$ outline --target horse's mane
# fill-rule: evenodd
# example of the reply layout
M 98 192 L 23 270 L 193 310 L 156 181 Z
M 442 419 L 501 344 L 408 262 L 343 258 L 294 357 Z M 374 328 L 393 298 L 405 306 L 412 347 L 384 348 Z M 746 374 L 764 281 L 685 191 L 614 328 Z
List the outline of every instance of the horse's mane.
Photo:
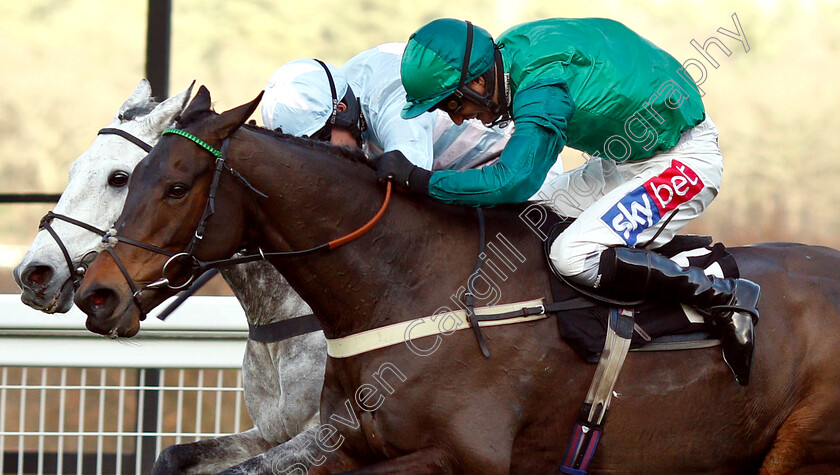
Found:
M 362 150 L 343 146 L 338 146 L 331 143 L 318 140 L 307 137 L 300 137 L 261 127 L 253 123 L 243 124 L 243 128 L 265 135 L 272 137 L 284 142 L 300 146 L 313 150 L 323 152 L 361 163 L 365 163 L 368 159 Z
M 330 143 L 306 137 L 300 137 L 288 134 L 258 126 L 253 122 L 243 125 L 243 127 L 255 132 L 273 137 L 284 142 L 327 153 L 331 155 L 363 163 L 367 162 L 367 157 L 362 150 L 345 146 L 337 146 Z M 505 204 L 486 209 L 493 215 L 505 215 L 518 217 L 527 207 L 533 204 L 533 201 L 523 203 Z M 467 205 L 453 205 L 434 200 L 434 205 L 439 206 L 444 210 L 451 211 L 459 208 L 463 210 L 470 210 L 475 208 Z
M 306 137 L 300 137 L 264 128 L 259 126 L 253 121 L 242 125 L 242 127 L 254 132 L 271 137 L 283 142 L 326 153 L 333 156 L 337 156 L 361 163 L 366 163 L 367 158 L 363 151 L 343 146 L 337 146 L 330 143 L 317 140 Z M 188 112 L 185 114 L 176 118 L 176 127 L 183 128 L 193 123 L 210 114 L 216 114 L 211 110 L 197 110 Z
M 250 131 L 273 138 L 279 141 L 325 153 L 329 155 L 361 163 L 367 163 L 367 157 L 362 150 L 345 146 L 337 146 L 330 143 L 306 137 L 300 137 L 288 134 L 258 126 L 252 121 L 241 126 Z M 487 209 L 491 215 L 500 216 L 505 216 L 510 219 L 516 217 L 534 202 L 524 202 L 526 203 L 506 204 Z M 214 112 L 207 110 L 202 110 L 189 113 L 177 119 L 177 126 L 182 127 L 198 120 L 204 116 Z M 429 199 L 432 205 L 441 208 L 441 212 L 460 212 L 468 211 L 474 207 L 466 205 L 456 205 L 446 204 L 437 200 Z

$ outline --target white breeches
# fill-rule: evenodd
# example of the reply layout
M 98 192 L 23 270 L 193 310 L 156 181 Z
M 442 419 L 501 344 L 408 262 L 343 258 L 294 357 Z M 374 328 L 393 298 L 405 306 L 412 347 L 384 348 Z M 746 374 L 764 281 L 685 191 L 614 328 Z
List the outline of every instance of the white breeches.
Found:
M 609 247 L 624 246 L 654 249 L 668 243 L 682 227 L 703 212 L 719 191 L 724 160 L 718 146 L 718 131 L 708 115 L 705 120 L 685 133 L 674 147 L 644 160 L 620 163 L 594 158 L 581 167 L 558 176 L 541 189 L 542 198 L 547 200 L 546 204 L 560 214 L 578 217 L 552 244 L 550 257 L 558 272 L 582 284 L 592 285 L 596 283 L 601 252 Z

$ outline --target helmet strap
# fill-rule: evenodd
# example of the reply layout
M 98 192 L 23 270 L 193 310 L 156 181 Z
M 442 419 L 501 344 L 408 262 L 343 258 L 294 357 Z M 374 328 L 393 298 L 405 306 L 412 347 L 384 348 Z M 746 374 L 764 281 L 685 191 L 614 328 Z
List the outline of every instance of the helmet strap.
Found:
M 466 21 L 467 28 L 466 47 L 459 82 L 456 90 L 461 90 L 465 86 L 467 77 L 469 72 L 469 63 L 470 59 L 474 33 L 474 29 L 473 25 L 470 21 Z
M 510 93 L 510 81 L 509 74 L 505 72 L 503 60 L 500 52 L 500 48 L 496 46 L 494 52 L 494 68 L 496 73 L 495 84 L 498 88 L 498 102 L 493 104 L 492 111 L 499 116 L 490 124 L 491 127 L 497 125 L 501 128 L 506 127 L 511 120 L 510 111 L 511 94 Z M 492 89 L 490 95 L 492 98 Z
M 338 126 L 347 129 L 361 148 L 362 140 L 361 134 L 366 130 L 366 123 L 357 99 L 348 83 L 346 95 L 341 101 L 338 98 L 334 80 L 330 71 L 326 64 L 321 60 L 312 58 L 322 66 L 326 74 L 329 84 L 332 100 L 332 112 L 330 118 L 320 130 L 312 135 L 320 140 L 329 141 L 331 136 L 332 127 Z M 356 116 L 349 120 L 355 123 L 349 123 L 343 113 L 339 121 L 339 116 L 338 105 L 340 101 L 345 103 L 348 108 L 347 112 Z
M 338 112 L 337 108 L 338 102 L 337 94 L 335 84 L 332 76 L 326 64 L 322 61 L 313 57 L 314 61 L 315 61 L 321 65 L 325 71 L 329 84 L 331 93 L 332 101 L 332 113 L 328 123 L 334 126 L 336 118 Z
M 468 73 L 474 34 L 474 27 L 470 21 L 466 21 L 467 29 L 466 48 L 458 86 L 453 93 L 459 98 L 466 99 L 488 109 L 497 117 L 490 126 L 499 125 L 504 128 L 510 120 L 509 109 L 509 81 L 505 71 L 499 47 L 494 44 L 494 63 L 484 75 L 485 79 L 485 94 L 479 94 L 466 86 L 466 80 Z M 499 88 L 499 102 L 493 101 L 493 97 L 497 83 Z M 497 72 L 494 79 L 493 71 Z

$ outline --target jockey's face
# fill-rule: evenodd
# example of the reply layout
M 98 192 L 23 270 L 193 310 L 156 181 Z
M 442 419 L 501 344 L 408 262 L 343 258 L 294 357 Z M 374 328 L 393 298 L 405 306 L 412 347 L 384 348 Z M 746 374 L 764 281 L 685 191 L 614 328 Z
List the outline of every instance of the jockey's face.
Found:
M 352 148 L 360 148 L 356 140 L 353 136 L 347 129 L 339 127 L 333 127 L 331 132 L 331 136 L 330 141 L 333 145 L 344 146 L 348 146 Z
M 359 144 L 348 129 L 340 127 L 332 127 L 329 141 L 334 145 L 341 146 L 348 146 L 352 148 L 359 148 Z M 345 112 L 347 109 L 347 105 L 343 102 L 339 102 L 336 107 L 338 112 Z
M 461 125 L 465 120 L 478 119 L 485 125 L 491 124 L 497 117 L 489 108 L 481 106 L 465 98 L 464 97 L 462 106 L 457 112 L 453 112 L 448 114 L 453 122 L 457 125 Z M 466 85 L 466 86 L 482 96 L 485 92 L 485 82 L 484 77 L 480 76 Z M 497 100 L 494 93 L 494 101 Z

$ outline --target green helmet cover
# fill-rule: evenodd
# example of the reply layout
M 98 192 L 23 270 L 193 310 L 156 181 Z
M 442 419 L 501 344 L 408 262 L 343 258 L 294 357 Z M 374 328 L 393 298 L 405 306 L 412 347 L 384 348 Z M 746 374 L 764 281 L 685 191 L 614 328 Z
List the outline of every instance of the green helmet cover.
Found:
M 406 92 L 406 104 L 400 115 L 406 119 L 416 117 L 430 109 L 453 92 L 459 85 L 466 50 L 467 32 L 468 25 L 465 21 L 450 19 L 439 19 L 433 21 L 416 31 L 409 39 L 401 61 L 401 80 Z M 493 65 L 495 45 L 490 34 L 480 27 L 474 26 L 473 40 L 465 83 L 473 80 L 485 72 Z

